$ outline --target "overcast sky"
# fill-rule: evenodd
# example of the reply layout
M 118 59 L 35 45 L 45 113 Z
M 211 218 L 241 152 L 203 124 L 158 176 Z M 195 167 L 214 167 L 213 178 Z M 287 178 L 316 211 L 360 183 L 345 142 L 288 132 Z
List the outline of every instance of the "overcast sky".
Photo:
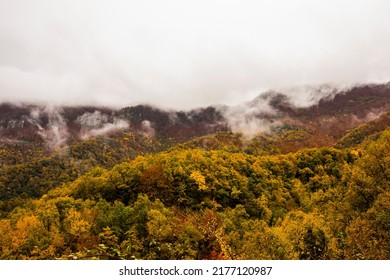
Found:
M 170 1 L 94 0 L 0 0 L 0 101 L 22 101 L 31 102 L 42 101 L 72 104 L 94 104 L 120 106 L 147 103 L 169 108 L 185 109 L 214 104 L 232 104 L 251 99 L 264 90 L 311 84 L 333 83 L 343 85 L 371 82 L 385 82 L 390 80 L 390 1 L 385 0 L 349 1 L 292 1 L 198 0 L 194 1 L 174 0 Z

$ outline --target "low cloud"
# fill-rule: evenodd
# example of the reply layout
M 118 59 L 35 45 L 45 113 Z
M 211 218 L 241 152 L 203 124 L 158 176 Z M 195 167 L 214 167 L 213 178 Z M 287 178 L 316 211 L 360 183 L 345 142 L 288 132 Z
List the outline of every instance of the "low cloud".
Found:
M 46 143 L 51 149 L 55 149 L 61 147 L 65 145 L 70 135 L 68 131 L 66 122 L 62 115 L 62 109 L 54 106 L 46 106 L 42 111 L 38 108 L 33 108 L 30 114 L 31 118 L 28 120 L 32 123 L 36 125 L 38 129 L 38 133 L 43 139 Z M 48 122 L 46 129 L 41 125 L 41 120 L 40 118 L 43 114 L 47 116 Z
M 87 112 L 77 118 L 77 122 L 81 125 L 82 129 L 96 129 L 100 128 L 105 124 L 108 122 L 109 115 L 103 114 L 99 111 L 96 111 L 92 113 Z
M 219 108 L 220 111 L 227 122 L 228 126 L 233 132 L 238 133 L 242 133 L 244 136 L 251 137 L 257 134 L 265 132 L 270 132 L 271 128 L 274 124 L 273 118 L 278 114 L 270 104 L 270 94 L 264 94 L 251 101 L 243 103 L 239 105 L 233 106 L 226 106 Z
M 80 137 L 83 140 L 88 139 L 95 136 L 105 135 L 112 132 L 129 128 L 129 124 L 127 121 L 113 117 L 110 121 L 110 116 L 103 114 L 99 111 L 95 111 L 94 113 L 85 113 L 76 120 L 81 126 Z
M 142 129 L 142 133 L 144 136 L 153 137 L 155 134 L 155 130 L 152 126 L 152 124 L 149 120 L 145 120 L 141 122 Z
M 311 85 L 305 85 L 290 87 L 279 88 L 274 91 L 286 97 L 288 103 L 295 107 L 300 108 L 312 106 L 318 104 L 321 99 L 329 100 L 334 98 L 336 94 L 342 93 L 347 91 L 351 89 L 354 85 L 347 85 L 339 84 L 331 83 L 333 84 Z
M 255 98 L 249 102 L 245 102 L 239 105 L 231 106 L 225 106 L 218 108 L 226 120 L 230 129 L 234 132 L 241 133 L 247 137 L 251 137 L 260 133 L 269 132 L 280 123 L 277 119 L 281 114 L 275 106 L 282 105 L 292 108 L 300 108 L 309 107 L 318 104 L 320 100 L 328 100 L 334 98 L 336 94 L 341 94 L 351 88 L 346 86 L 323 84 L 325 85 L 309 85 L 305 86 L 281 88 L 277 90 L 262 92 Z

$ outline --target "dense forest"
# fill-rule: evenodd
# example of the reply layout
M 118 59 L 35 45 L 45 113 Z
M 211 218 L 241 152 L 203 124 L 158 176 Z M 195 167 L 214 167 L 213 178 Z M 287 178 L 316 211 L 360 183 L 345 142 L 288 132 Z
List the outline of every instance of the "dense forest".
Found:
M 227 131 L 209 133 L 179 141 L 170 138 L 123 131 L 107 136 L 98 136 L 49 151 L 44 146 L 2 141 L 0 147 L 0 259 L 269 259 L 293 259 L 310 260 L 339 259 L 390 259 L 390 141 L 389 112 L 380 117 L 332 138 L 334 142 L 324 145 L 321 135 L 314 146 L 315 133 L 310 135 L 301 127 L 286 124 L 277 128 L 273 134 L 261 134 L 248 139 L 241 134 Z

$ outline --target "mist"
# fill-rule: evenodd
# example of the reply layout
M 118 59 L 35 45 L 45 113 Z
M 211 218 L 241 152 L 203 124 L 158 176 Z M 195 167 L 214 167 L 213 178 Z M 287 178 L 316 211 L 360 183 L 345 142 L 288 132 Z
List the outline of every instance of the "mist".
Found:
M 141 130 L 143 135 L 147 137 L 153 137 L 155 134 L 155 130 L 152 125 L 152 123 L 148 120 L 143 120 L 141 124 L 142 129 Z
M 300 90 L 285 91 L 295 105 L 304 106 L 320 99 L 303 88 L 327 84 L 346 87 L 359 83 L 379 83 L 390 81 L 390 22 L 388 18 L 390 2 L 385 0 L 363 1 L 228 1 L 178 1 L 113 1 L 89 0 L 81 1 L 29 0 L 0 1 L 0 102 L 35 102 L 59 105 L 100 105 L 118 107 L 140 104 L 149 104 L 168 109 L 185 110 L 216 104 L 236 105 L 250 100 L 268 90 L 295 88 Z
M 80 137 L 83 140 L 85 140 L 95 136 L 104 135 L 112 132 L 129 128 L 130 123 L 122 119 L 114 118 L 110 121 L 110 117 L 98 111 L 93 112 L 95 113 L 85 113 L 76 120 L 81 126 Z
M 51 106 L 46 106 L 42 112 L 40 108 L 34 108 L 31 112 L 28 121 L 33 124 L 38 128 L 38 133 L 42 138 L 50 149 L 55 149 L 65 145 L 70 135 L 67 128 L 66 122 L 62 115 L 62 110 L 63 109 Z M 44 114 L 48 116 L 48 122 L 46 130 L 41 126 L 39 117 Z

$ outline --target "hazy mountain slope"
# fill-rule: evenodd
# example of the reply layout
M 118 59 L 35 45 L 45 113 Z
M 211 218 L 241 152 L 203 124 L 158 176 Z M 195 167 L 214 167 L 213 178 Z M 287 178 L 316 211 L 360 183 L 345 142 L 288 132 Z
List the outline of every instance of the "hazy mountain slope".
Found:
M 336 91 L 319 98 L 323 92 L 313 90 L 312 95 L 318 99 L 317 103 L 308 107 L 301 108 L 294 104 L 292 97 L 276 92 L 265 93 L 251 101 L 235 108 L 223 107 L 210 107 L 184 112 L 167 111 L 149 106 L 140 105 L 119 110 L 95 107 L 61 107 L 30 105 L 18 105 L 4 104 L 0 105 L 0 142 L 25 144 L 34 143 L 44 143 L 51 148 L 55 148 L 99 135 L 105 135 L 118 130 L 144 134 L 175 143 L 187 141 L 192 138 L 221 131 L 241 132 L 253 136 L 259 133 L 285 130 L 284 125 L 297 127 L 318 139 L 320 145 L 324 145 L 335 141 L 344 135 L 346 131 L 377 117 L 383 112 L 389 109 L 390 85 L 376 85 L 359 86 L 346 91 Z M 314 138 L 309 141 L 315 142 Z
M 368 122 L 363 124 L 349 132 L 344 136 L 336 143 L 336 147 L 340 148 L 351 147 L 355 147 L 363 142 L 368 138 L 376 135 L 390 126 L 390 111 L 387 111 L 380 116 L 380 117 Z

